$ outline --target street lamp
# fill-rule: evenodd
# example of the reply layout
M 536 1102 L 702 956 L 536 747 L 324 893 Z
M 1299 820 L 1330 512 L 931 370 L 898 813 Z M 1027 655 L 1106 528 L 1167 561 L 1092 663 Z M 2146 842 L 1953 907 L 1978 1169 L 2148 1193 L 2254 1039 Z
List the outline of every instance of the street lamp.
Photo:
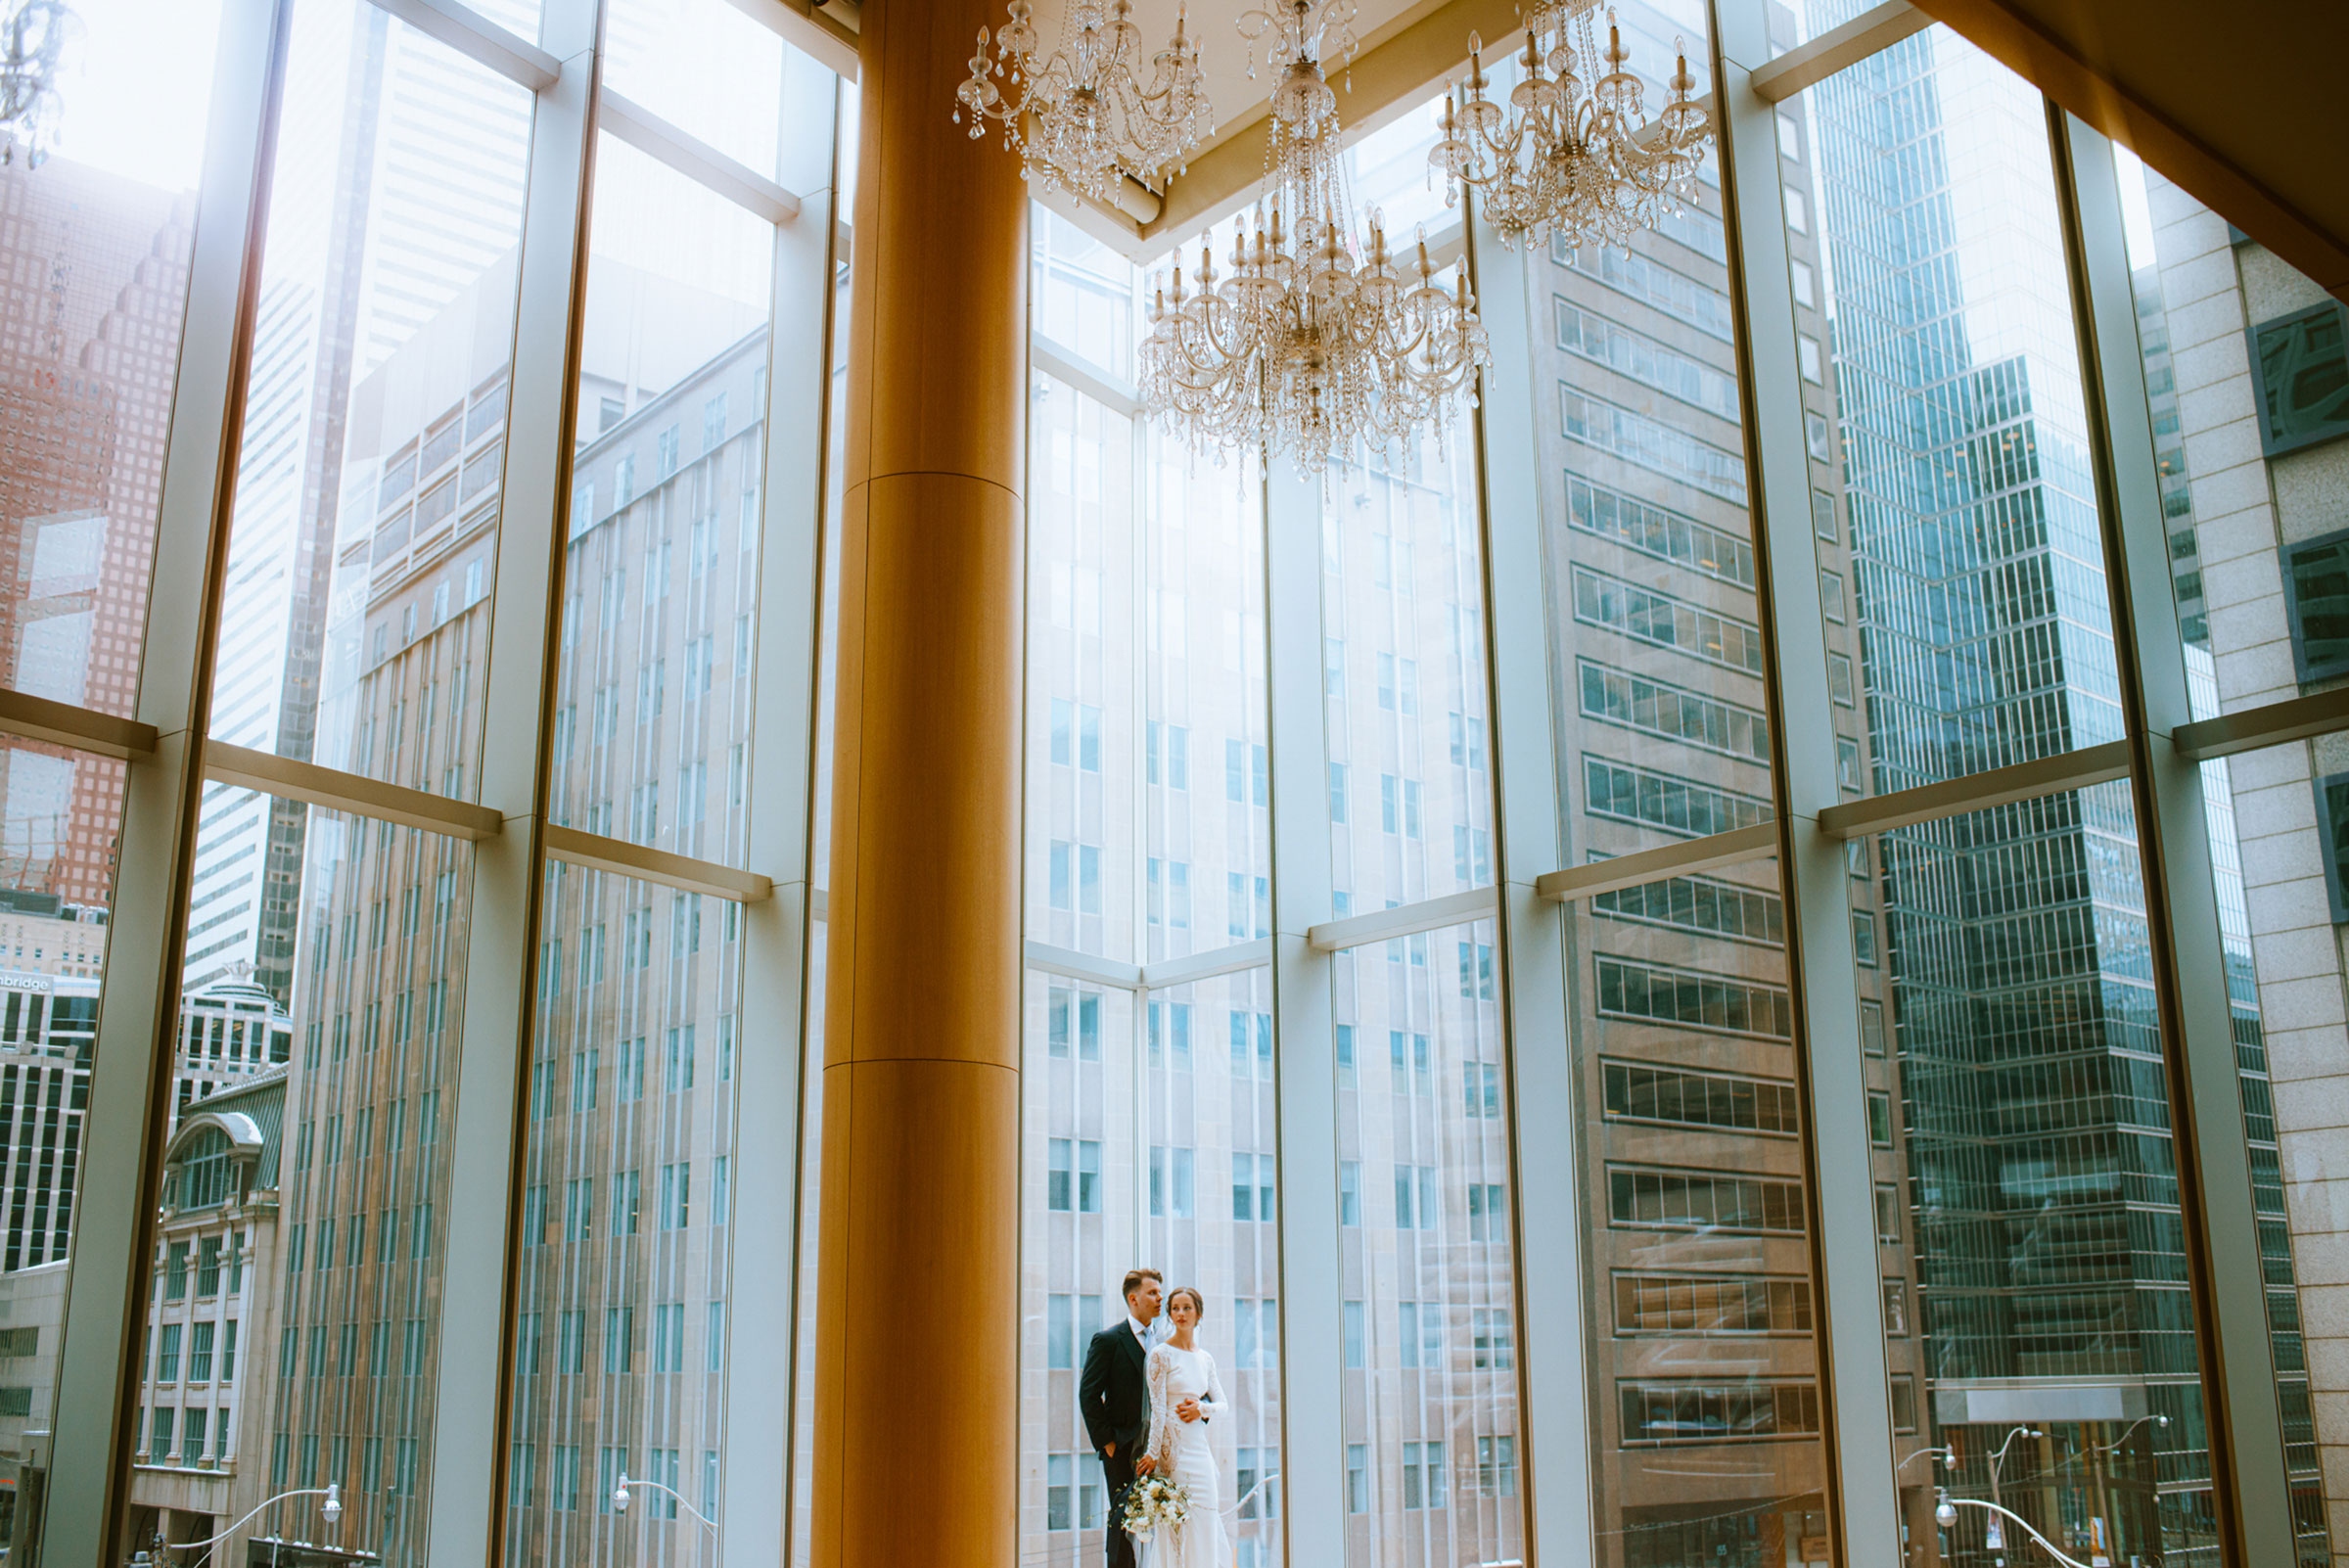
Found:
M 2008 1449 L 2018 1436 L 2037 1440 L 2044 1436 L 2044 1431 L 2027 1425 L 2018 1425 L 2010 1430 L 1999 1448 L 1990 1457 L 1989 1464 L 1994 1517 L 1987 1523 L 1984 1546 L 1994 1551 L 2004 1550 L 2004 1529 L 1997 1515 L 2007 1513 L 2000 1501 L 2000 1466 Z
M 716 1523 L 703 1514 L 674 1489 L 655 1481 L 632 1479 L 623 1471 L 620 1474 L 618 1484 L 612 1496 L 614 1510 L 624 1515 L 630 1503 L 630 1487 L 648 1487 L 667 1494 L 689 1514 L 714 1535 L 718 1529 Z
M 1994 1515 L 1986 1532 L 1985 1546 L 1994 1550 L 2003 1549 L 2003 1540 L 1997 1532 L 2001 1517 L 2011 1520 L 2034 1542 L 2065 1568 L 2092 1568 L 2058 1548 L 2025 1519 L 1994 1502 L 1968 1498 L 1953 1499 L 1945 1489 L 1940 1493 L 1935 1514 L 1936 1523 L 1943 1529 L 1954 1528 L 1958 1517 L 1957 1508 L 1962 1506 L 1982 1508 Z
M 324 1523 L 330 1527 L 337 1526 L 344 1511 L 338 1483 L 330 1483 L 322 1489 L 312 1488 L 291 1490 L 267 1499 L 226 1529 L 209 1538 L 199 1541 L 164 1545 L 164 1550 L 174 1556 L 195 1548 L 211 1546 L 234 1533 L 266 1508 L 288 1499 L 303 1496 L 321 1496 L 326 1499 L 319 1510 Z

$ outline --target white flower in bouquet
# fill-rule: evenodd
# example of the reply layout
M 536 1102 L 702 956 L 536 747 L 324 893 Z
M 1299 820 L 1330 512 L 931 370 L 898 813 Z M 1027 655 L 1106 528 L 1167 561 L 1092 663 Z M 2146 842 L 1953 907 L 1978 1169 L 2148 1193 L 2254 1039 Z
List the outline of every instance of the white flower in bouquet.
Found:
M 1127 1492 L 1122 1525 L 1130 1536 L 1151 1537 L 1161 1528 L 1178 1526 L 1186 1519 L 1189 1507 L 1189 1490 L 1162 1476 L 1152 1475 L 1137 1479 Z

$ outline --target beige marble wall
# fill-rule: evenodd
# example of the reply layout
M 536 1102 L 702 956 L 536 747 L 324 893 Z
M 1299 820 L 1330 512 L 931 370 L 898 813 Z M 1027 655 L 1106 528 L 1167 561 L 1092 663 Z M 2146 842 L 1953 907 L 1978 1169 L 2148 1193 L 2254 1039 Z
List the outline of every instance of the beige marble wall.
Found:
M 2349 1566 L 2349 996 L 2344 991 L 2342 950 L 2325 881 L 2312 780 L 2349 767 L 2349 736 L 2237 756 L 2229 764 L 2257 981 L 2270 1063 L 2334 1561 Z M 2299 696 L 2280 566 L 2280 544 L 2349 526 L 2349 442 L 2334 442 L 2268 462 L 2262 455 L 2246 328 L 2326 297 L 2258 247 L 2234 248 L 2226 221 L 2157 177 L 2148 176 L 2156 251 L 2175 364 L 2184 447 L 2194 506 L 2217 684 L 2225 710 Z

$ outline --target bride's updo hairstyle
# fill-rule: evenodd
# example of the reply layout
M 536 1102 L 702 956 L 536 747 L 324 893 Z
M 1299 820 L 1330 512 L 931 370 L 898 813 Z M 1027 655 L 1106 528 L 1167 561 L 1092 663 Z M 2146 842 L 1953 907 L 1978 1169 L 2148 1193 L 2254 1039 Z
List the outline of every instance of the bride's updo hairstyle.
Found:
M 1175 1299 L 1187 1297 L 1193 1304 L 1198 1318 L 1204 1319 L 1204 1298 L 1196 1288 L 1185 1285 L 1176 1288 L 1168 1296 L 1168 1305 L 1170 1312 Z

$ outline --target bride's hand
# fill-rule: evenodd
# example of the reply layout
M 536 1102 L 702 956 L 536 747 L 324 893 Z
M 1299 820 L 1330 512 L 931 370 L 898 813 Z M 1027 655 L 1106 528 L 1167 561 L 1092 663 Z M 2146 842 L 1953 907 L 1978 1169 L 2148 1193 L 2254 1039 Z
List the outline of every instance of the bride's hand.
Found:
M 1155 1473 L 1157 1466 L 1156 1456 L 1145 1454 L 1136 1459 L 1134 1468 L 1137 1476 L 1148 1476 Z

